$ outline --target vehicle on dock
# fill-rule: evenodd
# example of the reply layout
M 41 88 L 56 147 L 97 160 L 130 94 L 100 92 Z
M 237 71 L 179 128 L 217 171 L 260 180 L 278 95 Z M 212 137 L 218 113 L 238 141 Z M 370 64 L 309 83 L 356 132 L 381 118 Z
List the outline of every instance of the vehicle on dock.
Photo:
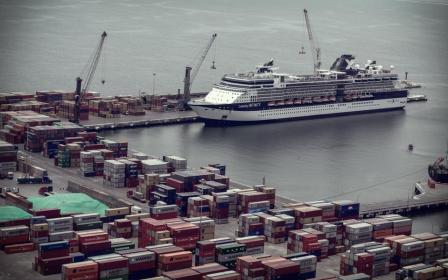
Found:
M 40 195 L 45 196 L 49 196 L 54 194 L 53 189 L 53 187 L 51 186 L 46 186 L 39 188 L 38 192 L 39 194 Z
M 17 183 L 20 184 L 48 184 L 52 183 L 52 179 L 50 177 L 46 176 L 42 177 L 25 177 L 17 178 Z
M 5 198 L 6 198 L 6 193 L 10 192 L 15 193 L 19 193 L 19 189 L 14 187 L 3 187 L 1 188 L 0 189 L 0 197 Z

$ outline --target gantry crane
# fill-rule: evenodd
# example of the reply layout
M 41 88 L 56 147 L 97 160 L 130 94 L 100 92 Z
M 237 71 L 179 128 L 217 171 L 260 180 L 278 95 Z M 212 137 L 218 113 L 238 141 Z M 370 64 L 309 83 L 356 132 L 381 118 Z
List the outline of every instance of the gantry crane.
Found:
M 183 103 L 184 107 L 186 104 L 190 99 L 190 95 L 191 87 L 199 71 L 199 70 L 205 59 L 217 36 L 217 35 L 218 34 L 214 33 L 203 50 L 201 55 L 198 60 L 194 66 L 193 68 L 191 65 L 192 63 L 186 67 L 184 81 L 184 87 Z M 214 69 L 214 63 L 213 61 L 212 69 Z
M 83 80 L 79 77 L 76 78 L 76 83 L 75 104 L 75 111 L 74 118 L 73 122 L 79 123 L 79 110 L 81 101 L 83 101 L 83 95 L 88 91 L 96 70 L 101 54 L 103 48 L 104 42 L 108 34 L 104 31 L 101 35 L 100 40 L 96 49 L 95 50 L 93 55 L 86 68 L 87 72 L 84 81 L 84 86 L 81 85 Z M 100 81 L 104 84 L 104 80 Z
M 314 65 L 314 73 L 316 74 L 319 69 L 320 69 L 321 63 L 321 50 L 315 41 L 311 28 L 311 24 L 309 19 L 308 12 L 305 8 L 304 10 L 304 15 L 310 43 L 310 45 L 312 53 Z

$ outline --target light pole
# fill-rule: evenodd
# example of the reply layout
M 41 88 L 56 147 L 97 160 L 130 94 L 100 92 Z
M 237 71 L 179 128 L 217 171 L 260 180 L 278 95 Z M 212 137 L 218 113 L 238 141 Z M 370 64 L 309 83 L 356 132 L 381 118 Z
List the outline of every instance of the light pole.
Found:
M 155 93 L 155 83 L 156 73 L 153 73 L 153 96 Z

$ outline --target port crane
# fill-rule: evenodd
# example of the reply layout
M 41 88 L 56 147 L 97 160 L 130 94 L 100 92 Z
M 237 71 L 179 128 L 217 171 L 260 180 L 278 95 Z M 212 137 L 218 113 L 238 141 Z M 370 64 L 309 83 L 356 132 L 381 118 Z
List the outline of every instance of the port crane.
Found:
M 304 8 L 304 15 L 310 43 L 310 45 L 312 53 L 314 66 L 314 73 L 317 74 L 317 72 L 320 68 L 321 64 L 321 50 L 315 41 L 315 39 L 312 32 L 310 20 L 308 15 L 308 11 Z
M 87 73 L 85 77 L 83 87 L 82 84 L 83 80 L 79 77 L 76 78 L 75 106 L 75 114 L 73 122 L 79 123 L 79 114 L 80 104 L 83 99 L 83 95 L 89 90 L 90 85 L 92 81 L 97 68 L 98 63 L 100 58 L 104 43 L 107 36 L 107 33 L 104 31 L 101 35 L 100 40 L 94 52 L 92 57 L 86 67 L 87 69 Z M 106 80 L 101 80 L 102 84 L 104 84 Z
M 207 43 L 194 67 L 190 66 L 194 63 L 192 63 L 186 67 L 184 81 L 183 107 L 185 108 L 187 103 L 190 99 L 190 93 L 192 84 L 194 81 L 200 69 L 200 68 L 204 61 L 218 34 L 214 33 L 211 37 Z M 215 69 L 215 61 L 213 61 L 211 68 L 211 69 Z

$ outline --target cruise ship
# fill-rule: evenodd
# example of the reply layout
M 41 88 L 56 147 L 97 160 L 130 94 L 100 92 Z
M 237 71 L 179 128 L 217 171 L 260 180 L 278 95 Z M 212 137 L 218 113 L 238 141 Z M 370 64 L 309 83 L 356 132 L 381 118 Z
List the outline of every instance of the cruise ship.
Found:
M 345 54 L 335 60 L 329 70 L 317 70 L 313 75 L 292 75 L 278 72 L 272 59 L 251 72 L 224 75 L 220 82 L 214 85 L 211 91 L 203 98 L 190 101 L 188 104 L 199 116 L 206 123 L 222 125 L 276 121 L 310 118 L 335 116 L 351 114 L 403 109 L 406 105 L 408 93 L 407 89 L 399 86 L 398 74 L 393 73 L 393 66 L 387 69 L 370 60 L 362 66 L 354 63 L 355 56 L 349 54 Z

